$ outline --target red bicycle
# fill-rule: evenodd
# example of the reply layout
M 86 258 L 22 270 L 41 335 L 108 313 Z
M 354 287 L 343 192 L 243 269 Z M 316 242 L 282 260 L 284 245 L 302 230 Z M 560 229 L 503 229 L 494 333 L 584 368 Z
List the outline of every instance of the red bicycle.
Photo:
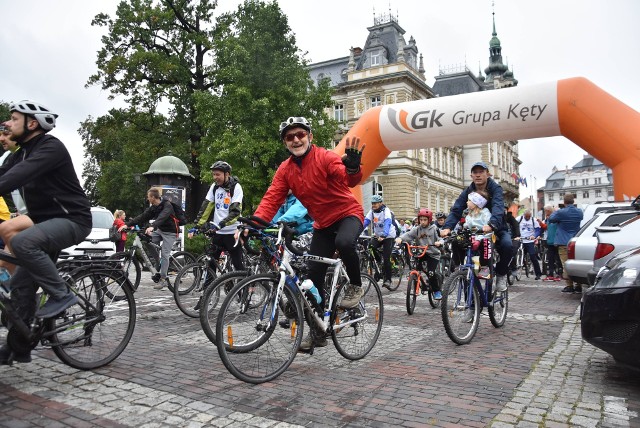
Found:
M 406 250 L 409 257 L 409 265 L 411 270 L 409 274 L 407 283 L 406 304 L 407 311 L 409 315 L 413 314 L 415 309 L 417 296 L 427 294 L 431 307 L 436 308 L 440 306 L 440 299 L 434 298 L 434 292 L 429 282 L 427 273 L 420 268 L 426 265 L 425 257 L 427 252 L 428 246 L 413 246 L 406 243 Z

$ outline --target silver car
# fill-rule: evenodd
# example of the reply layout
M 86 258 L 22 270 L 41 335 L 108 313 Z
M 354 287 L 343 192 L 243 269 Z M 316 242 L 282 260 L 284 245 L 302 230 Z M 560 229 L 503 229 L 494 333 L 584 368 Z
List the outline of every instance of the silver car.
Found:
M 594 261 L 594 257 L 597 245 L 596 227 L 616 226 L 636 216 L 639 212 L 634 208 L 616 208 L 609 210 L 597 213 L 590 221 L 583 225 L 574 237 L 569 242 L 567 246 L 568 259 L 564 266 L 567 274 L 574 282 L 585 285 L 589 284 L 589 272 L 593 269 Z
M 595 282 L 596 275 L 603 266 L 612 258 L 618 254 L 636 247 L 640 244 L 640 209 L 633 217 L 617 226 L 602 226 L 597 228 L 597 244 L 594 256 L 594 261 L 593 266 L 587 274 L 591 284 Z

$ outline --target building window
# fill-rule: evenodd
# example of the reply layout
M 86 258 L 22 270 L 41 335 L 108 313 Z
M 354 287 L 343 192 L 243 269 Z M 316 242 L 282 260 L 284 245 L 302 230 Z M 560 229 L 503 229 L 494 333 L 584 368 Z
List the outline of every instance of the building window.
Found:
M 595 183 L 596 184 L 601 184 L 601 178 L 596 178 L 594 179 Z
M 549 193 L 548 198 L 549 201 L 553 201 L 554 199 L 553 193 Z
M 598 198 L 602 196 L 601 191 L 602 190 L 598 189 L 596 190 L 595 191 L 595 197 Z
M 612 189 L 610 190 L 608 190 L 608 197 L 613 197 L 614 195 L 614 193 Z
M 336 121 L 343 122 L 345 121 L 344 114 L 344 105 L 342 104 L 337 104 L 335 105 L 334 106 L 334 118 Z
M 589 183 L 589 179 L 583 179 L 582 181 L 582 185 L 588 185 Z
M 414 207 L 417 211 L 420 207 L 420 188 L 419 184 L 420 183 L 416 184 L 414 195 Z
M 381 106 L 381 99 L 380 95 L 374 95 L 376 96 L 372 96 L 370 100 L 371 100 L 371 107 Z
M 371 66 L 374 66 L 381 65 L 381 55 L 380 51 L 372 51 L 371 54 Z
M 570 186 L 576 186 L 577 180 L 570 180 Z
M 584 191 L 582 195 L 582 197 L 586 199 L 587 198 L 589 198 L 589 191 Z

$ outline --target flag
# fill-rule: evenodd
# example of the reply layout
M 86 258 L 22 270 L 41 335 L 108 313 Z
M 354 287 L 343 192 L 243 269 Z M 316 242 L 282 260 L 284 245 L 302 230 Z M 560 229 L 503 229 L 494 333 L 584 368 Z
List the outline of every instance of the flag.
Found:
M 511 174 L 511 177 L 515 180 L 517 181 L 515 182 L 519 182 L 519 178 L 517 174 L 515 172 Z
M 526 177 L 522 177 L 521 179 L 520 177 L 520 183 L 526 187 L 528 187 L 527 184 Z

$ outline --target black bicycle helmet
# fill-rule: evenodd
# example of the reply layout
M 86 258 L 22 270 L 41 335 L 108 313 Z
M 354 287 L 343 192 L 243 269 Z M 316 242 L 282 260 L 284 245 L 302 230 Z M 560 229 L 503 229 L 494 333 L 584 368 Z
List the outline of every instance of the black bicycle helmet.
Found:
M 294 127 L 300 127 L 304 129 L 311 134 L 311 124 L 306 118 L 302 117 L 290 117 L 285 121 L 281 122 L 279 129 L 280 137 L 281 140 L 284 139 L 284 136 L 287 130 Z
M 37 102 L 28 100 L 23 100 L 16 103 L 12 103 L 10 106 L 10 111 L 13 112 L 15 111 L 35 118 L 42 129 L 46 132 L 51 131 L 55 126 L 58 115 L 43 105 Z
M 443 212 L 437 212 L 435 216 L 436 219 L 445 218 L 448 216 Z
M 231 167 L 227 162 L 223 161 L 216 161 L 215 163 L 211 165 L 211 170 L 218 170 L 227 173 L 231 173 L 232 168 Z

